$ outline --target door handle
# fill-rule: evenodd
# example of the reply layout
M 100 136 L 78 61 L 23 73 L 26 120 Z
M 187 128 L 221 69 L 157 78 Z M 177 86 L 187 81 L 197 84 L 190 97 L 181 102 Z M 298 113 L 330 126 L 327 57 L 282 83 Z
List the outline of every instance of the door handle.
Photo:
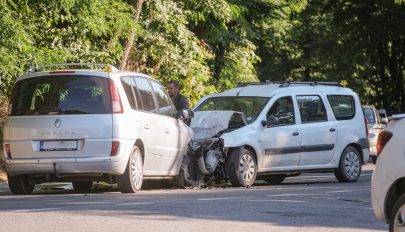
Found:
M 150 129 L 150 128 L 149 124 L 145 124 L 144 127 L 146 129 Z
M 299 134 L 299 132 L 293 132 L 292 136 L 293 135 L 294 136 L 298 136 Z
M 330 128 L 330 132 L 335 132 L 337 130 L 334 128 Z
M 171 133 L 170 132 L 170 131 L 167 127 L 165 130 L 166 135 L 167 134 Z

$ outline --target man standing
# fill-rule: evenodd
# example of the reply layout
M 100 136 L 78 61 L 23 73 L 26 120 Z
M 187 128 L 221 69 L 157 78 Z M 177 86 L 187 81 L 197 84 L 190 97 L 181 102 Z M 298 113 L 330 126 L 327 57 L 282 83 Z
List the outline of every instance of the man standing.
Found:
M 183 95 L 179 93 L 180 88 L 180 84 L 178 81 L 174 80 L 171 80 L 167 83 L 166 87 L 169 95 L 177 111 L 179 111 L 185 109 L 189 110 L 189 102 L 187 98 Z

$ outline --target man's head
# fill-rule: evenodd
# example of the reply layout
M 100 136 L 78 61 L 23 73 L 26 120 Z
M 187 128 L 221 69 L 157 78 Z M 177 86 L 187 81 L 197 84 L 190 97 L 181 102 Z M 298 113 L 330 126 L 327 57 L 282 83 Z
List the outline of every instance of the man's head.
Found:
M 180 83 L 178 81 L 174 80 L 170 80 L 167 84 L 166 86 L 168 93 L 171 98 L 175 97 L 179 92 L 180 87 Z

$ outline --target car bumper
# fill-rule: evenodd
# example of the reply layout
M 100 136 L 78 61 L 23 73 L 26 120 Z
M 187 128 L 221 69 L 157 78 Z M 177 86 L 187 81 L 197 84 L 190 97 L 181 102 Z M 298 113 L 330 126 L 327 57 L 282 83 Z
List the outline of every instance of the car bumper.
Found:
M 388 223 L 388 219 L 386 218 L 385 211 L 385 204 L 388 191 L 393 182 L 390 178 L 388 178 L 380 168 L 376 168 L 374 172 L 373 172 L 371 184 L 371 193 L 372 205 L 374 212 L 375 216 L 381 221 L 387 223 Z

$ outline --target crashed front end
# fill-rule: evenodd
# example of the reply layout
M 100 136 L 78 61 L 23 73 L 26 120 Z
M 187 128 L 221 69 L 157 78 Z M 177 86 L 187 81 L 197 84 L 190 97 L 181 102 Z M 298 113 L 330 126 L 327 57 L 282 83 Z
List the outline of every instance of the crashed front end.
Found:
M 189 168 L 189 177 L 192 183 L 207 183 L 214 180 L 228 179 L 228 169 L 227 165 L 229 149 L 231 148 L 224 147 L 224 142 L 222 135 L 245 126 L 247 125 L 245 116 L 243 113 L 234 111 L 201 111 L 195 113 L 190 125 L 194 132 L 194 138 L 191 144 L 191 148 L 188 154 L 191 164 Z

